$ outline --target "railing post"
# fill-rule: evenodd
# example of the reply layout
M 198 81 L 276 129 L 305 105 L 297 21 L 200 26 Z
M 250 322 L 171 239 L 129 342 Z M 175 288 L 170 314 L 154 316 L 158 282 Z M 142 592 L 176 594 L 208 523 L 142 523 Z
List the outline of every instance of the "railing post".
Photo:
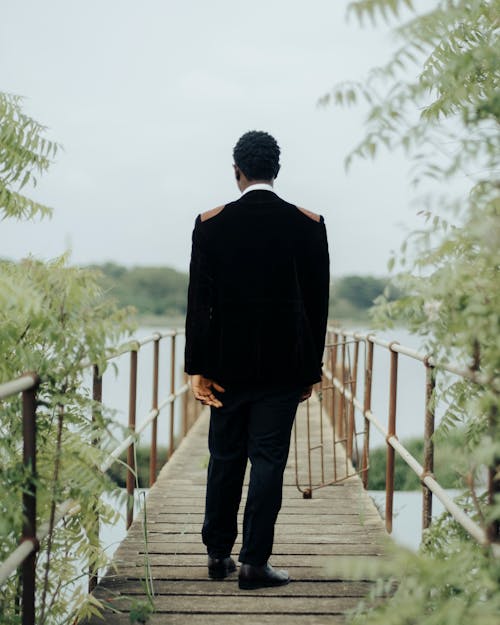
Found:
M 183 393 L 182 400 L 182 413 L 183 433 L 183 437 L 185 437 L 188 431 L 188 420 L 189 416 L 188 413 L 189 404 L 188 406 L 189 393 L 189 389 Z M 188 384 L 188 374 L 183 371 L 182 374 L 183 381 L 183 385 Z
M 332 453 L 333 465 L 334 481 L 337 481 L 337 461 L 336 452 L 338 425 L 337 426 L 338 413 L 337 408 L 336 395 L 337 391 L 334 383 L 337 373 L 338 338 L 338 333 L 334 332 L 333 335 L 333 341 L 331 351 L 331 365 L 332 383 L 332 392 L 331 396 L 332 400 L 331 412 L 332 428 Z
M 364 414 L 371 410 L 372 377 L 373 369 L 373 358 L 374 346 L 372 341 L 370 341 L 368 336 L 367 343 L 367 350 L 365 374 L 364 385 L 364 402 L 363 404 Z M 369 471 L 369 455 L 370 433 L 370 422 L 365 415 L 364 423 L 365 427 L 364 436 L 362 467 L 362 480 L 364 488 L 367 489 L 368 485 Z
M 309 403 L 310 402 L 306 401 L 306 413 L 307 435 L 307 442 L 308 464 L 308 477 L 309 487 L 303 494 L 303 498 L 307 499 L 312 498 L 312 473 L 311 450 L 311 443 L 310 420 L 310 408 Z
M 99 373 L 98 365 L 93 365 L 92 399 L 95 403 L 92 412 L 92 423 L 95 425 L 100 414 L 100 405 L 102 402 L 102 377 Z M 98 580 L 98 576 L 97 572 L 92 565 L 89 565 L 89 575 L 88 590 L 90 594 L 93 591 L 97 585 Z M 99 538 L 99 514 L 96 508 L 95 522 L 96 526 L 95 533 L 96 531 L 97 541 Z M 97 446 L 99 442 L 98 436 L 94 436 L 92 440 L 92 445 Z M 99 403 L 99 408 L 95 405 Z
M 424 475 L 432 474 L 434 469 L 434 444 L 432 438 L 434 433 L 435 419 L 435 413 L 433 405 L 433 396 L 435 385 L 435 369 L 426 361 L 424 362 L 426 369 L 426 383 L 425 406 L 424 450 Z M 432 491 L 422 482 L 423 494 L 422 521 L 422 526 L 423 530 L 427 529 L 430 525 L 432 520 Z
M 386 474 L 386 496 L 385 519 L 386 529 L 388 533 L 392 532 L 393 511 L 394 481 L 395 451 L 390 444 L 389 439 L 396 435 L 396 417 L 397 395 L 398 359 L 398 352 L 393 351 L 393 345 L 398 342 L 394 341 L 389 346 L 391 358 L 390 367 L 390 388 L 389 405 L 388 426 L 387 449 Z
M 331 331 L 327 330 L 326 336 L 324 357 L 324 361 L 325 365 L 322 370 L 322 389 L 328 385 L 324 371 L 326 367 L 329 360 L 331 351 L 331 347 L 327 347 L 331 342 Z M 328 392 L 323 394 L 323 404 L 327 413 L 328 417 L 331 418 L 330 394 Z
M 135 448 L 135 442 L 132 442 L 127 451 L 127 463 L 128 467 L 126 480 L 127 494 L 127 517 L 126 528 L 128 530 L 133 521 L 134 507 L 134 494 L 136 478 L 135 456 L 134 452 Z M 129 421 L 128 426 L 131 433 L 135 434 L 136 416 L 137 382 L 137 367 L 138 347 L 135 347 L 130 353 L 130 371 L 129 394 Z
M 356 395 L 357 383 L 357 375 L 359 352 L 359 341 L 355 338 L 354 356 L 353 360 L 354 360 L 352 371 L 349 371 L 350 379 L 350 383 L 351 399 L 348 406 L 348 417 L 347 448 L 347 456 L 352 462 L 353 450 L 353 440 L 355 429 L 355 412 L 354 399 Z
M 342 334 L 341 353 L 341 374 L 340 374 L 342 386 L 342 392 L 339 392 L 340 397 L 339 404 L 339 413 L 337 421 L 337 433 L 339 440 L 345 443 L 346 430 L 344 421 L 345 403 L 345 396 L 346 376 L 345 369 L 346 347 L 346 338 L 344 334 Z
M 337 362 L 337 352 L 338 334 L 333 332 L 332 337 L 332 345 L 330 353 L 330 367 L 332 375 L 331 404 L 331 415 L 332 427 L 335 432 L 336 426 L 336 388 L 333 383 L 333 378 L 337 377 L 336 376 Z
M 170 374 L 170 392 L 173 396 L 175 392 L 175 372 L 176 332 L 175 329 L 171 337 L 171 351 Z M 174 428 L 175 406 L 175 401 L 170 402 L 169 423 L 169 438 L 170 436 L 169 444 L 168 459 L 170 459 L 175 449 L 175 443 L 174 439 L 175 433 Z
M 36 375 L 32 375 L 35 385 L 22 393 L 23 441 L 23 462 L 27 477 L 27 483 L 23 493 L 23 516 L 22 541 L 31 541 L 36 547 L 25 560 L 21 566 L 22 582 L 22 625 L 35 625 L 35 592 L 36 574 L 35 569 L 37 545 L 36 532 L 36 512 L 37 508 L 36 485 L 36 424 L 37 390 L 40 381 Z
M 153 419 L 152 426 L 152 432 L 150 456 L 149 481 L 150 487 L 156 482 L 157 465 L 157 438 L 158 418 L 157 416 Z M 158 410 L 158 393 L 159 371 L 159 345 L 161 336 L 157 335 L 154 340 L 153 365 L 153 380 L 152 403 L 152 410 Z
M 323 377 L 320 381 L 316 386 L 316 391 L 318 395 L 319 401 L 320 423 L 320 455 L 321 477 L 321 482 L 324 483 L 325 481 L 324 455 L 325 451 L 324 439 L 323 416 Z

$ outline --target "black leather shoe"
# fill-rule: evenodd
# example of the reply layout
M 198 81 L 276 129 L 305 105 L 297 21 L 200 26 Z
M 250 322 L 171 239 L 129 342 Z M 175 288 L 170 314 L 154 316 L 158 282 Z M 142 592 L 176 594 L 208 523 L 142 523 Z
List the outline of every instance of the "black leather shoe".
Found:
M 231 557 L 219 558 L 215 558 L 208 555 L 208 574 L 211 579 L 223 579 L 236 570 L 236 565 L 234 561 Z
M 253 589 L 285 585 L 289 583 L 290 578 L 287 570 L 275 570 L 267 563 L 264 565 L 258 566 L 242 563 L 240 568 L 238 581 L 240 589 Z

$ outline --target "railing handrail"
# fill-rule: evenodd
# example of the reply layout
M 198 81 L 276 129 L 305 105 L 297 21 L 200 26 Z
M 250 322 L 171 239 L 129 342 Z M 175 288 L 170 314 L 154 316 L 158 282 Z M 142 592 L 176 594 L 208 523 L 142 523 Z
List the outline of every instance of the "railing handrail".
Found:
M 434 477 L 425 472 L 424 468 L 399 440 L 396 436 L 389 436 L 388 430 L 384 427 L 372 411 L 364 411 L 362 403 L 357 398 L 353 397 L 350 391 L 326 368 L 326 375 L 340 392 L 344 394 L 360 411 L 363 416 L 369 420 L 384 437 L 387 442 L 393 447 L 413 471 L 439 499 L 447 510 L 478 543 L 485 546 L 489 544 L 486 532 L 476 523 L 460 508 L 459 508 L 440 485 Z M 498 546 L 498 551 L 497 555 L 500 555 L 500 546 Z
M 0 385 L 0 399 L 4 399 L 30 389 L 34 388 L 37 384 L 37 376 L 33 373 L 25 373 L 19 377 L 1 384 Z
M 133 339 L 124 343 L 105 356 L 105 360 L 109 361 L 129 352 L 135 358 L 134 388 L 137 383 L 137 353 L 141 347 L 150 343 L 155 343 L 156 390 L 153 394 L 153 406 L 139 426 L 135 428 L 135 389 L 134 394 L 133 422 L 129 420 L 130 434 L 107 455 L 107 459 L 98 467 L 103 472 L 107 471 L 126 449 L 130 450 L 144 430 L 151 424 L 156 428 L 156 420 L 162 409 L 170 404 L 170 444 L 169 457 L 173 450 L 173 405 L 176 398 L 187 393 L 190 384 L 185 379 L 180 388 L 175 389 L 174 361 L 175 357 L 175 336 L 184 334 L 181 328 L 155 332 L 141 339 Z M 470 518 L 449 496 L 430 471 L 426 470 L 398 439 L 393 428 L 386 429 L 372 412 L 370 405 L 364 405 L 357 398 L 336 375 L 325 366 L 324 373 L 334 387 L 356 407 L 368 422 L 373 424 L 385 438 L 388 448 L 396 451 L 417 475 L 424 486 L 440 500 L 446 509 L 479 544 L 490 547 L 495 558 L 500 556 L 500 544 L 490 541 L 487 532 Z M 437 361 L 434 357 L 405 346 L 396 341 L 389 341 L 379 338 L 373 333 L 362 333 L 335 327 L 329 327 L 329 332 L 344 339 L 350 337 L 355 342 L 363 342 L 367 345 L 377 345 L 392 351 L 391 364 L 399 353 L 423 363 L 428 370 L 437 368 L 481 384 L 489 384 L 500 387 L 500 378 L 489 378 L 482 372 L 470 367 L 464 368 L 455 363 Z M 25 536 L 20 544 L 0 566 L 0 585 L 37 550 L 40 543 L 62 519 L 73 516 L 79 512 L 80 504 L 73 500 L 67 500 L 57 506 L 52 525 L 47 521 L 42 524 L 36 534 Z M 167 336 L 172 338 L 170 394 L 158 404 L 157 392 L 158 380 L 158 353 L 159 341 Z M 21 393 L 25 396 L 29 392 L 33 396 L 40 381 L 36 373 L 26 373 L 18 378 L 0 384 L 0 400 Z M 85 358 L 79 365 L 83 369 L 94 365 L 94 380 L 101 375 L 94 363 Z M 133 469 L 133 463 L 129 460 L 128 475 Z M 335 345 L 327 341 L 326 347 Z
M 184 384 L 174 394 L 170 394 L 159 406 L 157 410 L 151 410 L 146 418 L 135 431 L 135 435 L 130 435 L 124 440 L 108 454 L 108 459 L 98 467 L 100 472 L 104 473 L 116 462 L 122 453 L 139 437 L 142 432 L 158 415 L 161 409 L 172 402 L 179 396 L 186 392 L 189 388 L 189 384 Z M 48 535 L 49 529 L 48 523 L 44 523 L 37 534 L 36 540 L 26 540 L 19 545 L 0 566 L 0 585 L 2 585 L 6 580 L 28 556 L 35 548 L 36 544 L 41 542 Z M 56 524 L 64 518 L 70 518 L 80 511 L 79 503 L 71 499 L 69 499 L 57 505 L 56 514 Z
M 160 332 L 156 332 L 139 340 L 132 339 L 122 344 L 105 357 L 106 362 L 132 351 L 136 351 L 141 347 L 156 340 L 170 336 L 179 335 L 184 334 L 184 330 L 182 328 Z M 34 387 L 37 383 L 36 373 L 25 373 L 18 377 L 0 384 L 0 399 L 5 399 L 11 396 Z M 86 358 L 80 362 L 80 368 L 84 369 L 93 366 L 93 362 Z
M 185 383 L 171 393 L 154 409 L 150 410 L 147 416 L 135 429 L 134 433 L 130 434 L 109 453 L 107 459 L 98 467 L 101 472 L 107 471 L 126 449 L 136 442 L 140 435 L 156 418 L 162 409 L 174 402 L 176 398 L 187 392 L 190 384 Z M 41 525 L 34 537 L 23 540 L 18 546 L 0 565 L 0 587 L 25 560 L 35 551 L 42 540 L 46 538 L 50 531 L 50 525 L 48 521 Z M 121 345 L 106 357 L 107 361 L 127 353 L 139 350 L 143 345 L 169 337 L 173 337 L 184 334 L 184 329 L 175 329 L 166 331 L 154 333 L 138 340 L 133 339 Z M 0 399 L 4 399 L 35 387 L 39 382 L 38 376 L 34 373 L 27 373 L 16 379 L 0 384 Z M 54 527 L 64 518 L 70 518 L 80 511 L 80 505 L 76 500 L 69 499 L 57 505 L 54 520 Z M 93 366 L 93 363 L 86 359 L 80 363 L 82 369 Z
M 391 434 L 376 417 L 371 408 L 367 409 L 363 404 L 345 385 L 334 373 L 324 366 L 324 373 L 335 388 L 357 408 L 362 416 L 375 426 L 378 431 L 384 436 L 386 443 L 394 449 L 418 477 L 421 482 L 439 499 L 445 508 L 458 523 L 481 545 L 490 547 L 492 553 L 496 558 L 500 557 L 500 544 L 490 541 L 487 531 L 469 517 L 453 500 L 439 484 L 432 472 L 426 471 L 417 459 L 408 451 L 395 434 Z M 402 345 L 395 341 L 388 341 L 378 338 L 372 333 L 362 333 L 343 329 L 339 327 L 334 326 L 328 328 L 332 335 L 372 343 L 422 362 L 427 368 L 438 368 L 480 384 L 499 382 L 499 378 L 487 379 L 477 371 L 470 368 L 464 369 L 455 363 L 444 363 L 436 361 L 433 357 Z M 327 343 L 326 347 L 332 347 L 338 343 Z
M 132 351 L 138 351 L 142 346 L 167 337 L 171 337 L 184 334 L 185 330 L 181 328 L 177 328 L 171 330 L 154 332 L 154 333 L 139 340 L 135 339 L 131 339 L 111 351 L 105 358 L 106 362 Z M 81 361 L 80 366 L 83 369 L 93 366 L 95 363 L 86 358 Z
M 373 343 L 394 352 L 400 353 L 428 365 L 468 379 L 479 384 L 491 385 L 495 388 L 500 389 L 500 377 L 488 377 L 485 374 L 470 367 L 463 368 L 456 363 L 440 361 L 436 359 L 433 355 L 424 353 L 409 347 L 402 345 L 397 341 L 388 341 L 378 337 L 375 333 L 363 333 L 347 330 L 337 326 L 332 326 L 327 329 L 331 332 L 355 339 Z

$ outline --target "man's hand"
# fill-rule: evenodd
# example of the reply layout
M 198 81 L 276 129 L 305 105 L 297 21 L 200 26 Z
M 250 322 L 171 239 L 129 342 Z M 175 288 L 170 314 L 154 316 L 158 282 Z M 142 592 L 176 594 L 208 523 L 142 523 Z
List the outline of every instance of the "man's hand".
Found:
M 201 375 L 193 375 L 191 378 L 191 386 L 195 398 L 205 405 L 213 406 L 218 408 L 223 405 L 219 399 L 215 397 L 211 389 L 211 387 L 220 392 L 225 392 L 224 388 L 214 381 L 207 378 Z
M 312 385 L 305 388 L 299 400 L 299 402 L 305 401 L 306 400 L 310 397 L 311 397 L 313 386 L 314 385 Z

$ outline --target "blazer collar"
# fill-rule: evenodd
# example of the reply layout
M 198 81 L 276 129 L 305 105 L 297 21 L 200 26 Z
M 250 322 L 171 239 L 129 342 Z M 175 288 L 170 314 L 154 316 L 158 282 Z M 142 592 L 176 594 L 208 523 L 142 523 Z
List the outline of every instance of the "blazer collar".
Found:
M 264 183 L 256 183 L 250 185 L 242 192 L 242 196 L 251 191 L 258 190 L 263 190 L 270 191 L 274 193 L 274 189 L 270 184 Z

